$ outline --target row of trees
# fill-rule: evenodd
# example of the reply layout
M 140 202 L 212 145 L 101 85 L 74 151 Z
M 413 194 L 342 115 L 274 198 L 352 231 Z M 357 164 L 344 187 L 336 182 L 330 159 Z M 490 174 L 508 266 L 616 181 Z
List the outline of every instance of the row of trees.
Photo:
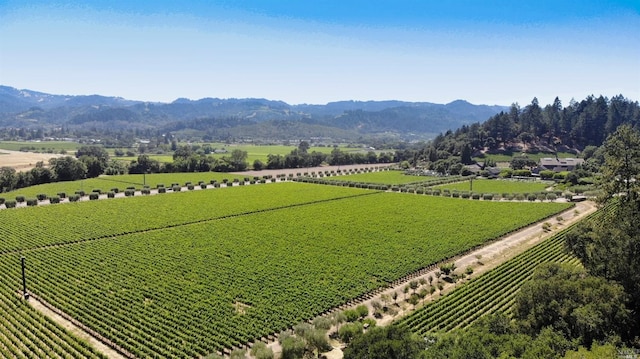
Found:
M 332 165 L 368 164 L 383 163 L 389 163 L 394 161 L 394 156 L 390 153 L 381 153 L 378 155 L 373 150 L 366 153 L 358 152 L 353 153 L 345 152 L 336 147 L 328 154 L 316 151 L 309 152 L 310 144 L 305 141 L 301 141 L 297 148 L 293 150 L 287 155 L 268 155 L 268 159 L 266 165 L 259 160 L 254 161 L 253 168 L 259 170 L 264 168 L 271 169 L 296 168 L 316 167 L 324 163 Z

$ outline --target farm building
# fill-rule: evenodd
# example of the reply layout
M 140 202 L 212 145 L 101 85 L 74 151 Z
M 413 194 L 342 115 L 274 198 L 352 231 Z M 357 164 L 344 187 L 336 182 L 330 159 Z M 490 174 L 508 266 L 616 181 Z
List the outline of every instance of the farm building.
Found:
M 574 170 L 576 166 L 584 163 L 584 159 L 568 158 L 541 158 L 539 165 L 540 170 L 550 170 L 555 172 L 570 171 Z

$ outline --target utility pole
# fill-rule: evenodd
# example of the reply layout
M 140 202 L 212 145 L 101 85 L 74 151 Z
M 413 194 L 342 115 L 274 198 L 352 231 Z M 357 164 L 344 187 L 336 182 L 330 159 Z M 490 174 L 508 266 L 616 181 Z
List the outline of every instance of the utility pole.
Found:
M 26 286 L 25 267 L 25 257 L 23 256 L 22 255 L 21 260 L 22 277 L 23 293 L 24 299 L 29 299 L 29 295 L 27 292 Z
M 474 191 L 473 190 L 473 178 L 470 178 L 470 192 Z

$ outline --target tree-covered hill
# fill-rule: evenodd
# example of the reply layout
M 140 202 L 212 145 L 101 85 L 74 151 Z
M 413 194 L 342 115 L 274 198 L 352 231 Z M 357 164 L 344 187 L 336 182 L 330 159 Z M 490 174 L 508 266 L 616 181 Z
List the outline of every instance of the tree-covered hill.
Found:
M 567 148 L 581 150 L 588 146 L 600 146 L 609 134 L 613 133 L 621 124 L 640 125 L 640 105 L 636 102 L 619 95 L 611 98 L 590 96 L 578 102 L 573 101 L 565 108 L 557 97 L 553 104 L 541 107 L 536 98 L 528 105 L 521 109 L 516 103 L 508 109 L 490 117 L 485 121 L 462 126 L 454 131 L 449 131 L 436 137 L 429 147 L 422 153 L 422 157 L 434 161 L 446 154 L 462 156 L 464 151 L 479 152 L 494 152 L 515 150 L 544 151 L 554 151 Z

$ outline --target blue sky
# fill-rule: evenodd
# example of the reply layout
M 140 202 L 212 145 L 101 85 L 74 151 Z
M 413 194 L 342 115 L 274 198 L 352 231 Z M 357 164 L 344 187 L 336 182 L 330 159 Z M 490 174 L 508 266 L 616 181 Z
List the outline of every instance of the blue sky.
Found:
M 572 98 L 580 100 L 590 94 L 610 96 L 621 94 L 634 100 L 640 100 L 640 1 L 483 1 L 460 0 L 276 1 L 259 0 L 217 1 L 5 1 L 0 1 L 0 84 L 58 94 L 99 94 L 139 100 L 169 102 L 181 97 L 196 99 L 206 97 L 234 98 L 257 97 L 296 103 L 323 103 L 340 100 L 400 100 L 445 103 L 462 98 L 476 104 L 527 105 L 535 95 L 542 104 L 550 103 L 557 95 L 567 105 Z

